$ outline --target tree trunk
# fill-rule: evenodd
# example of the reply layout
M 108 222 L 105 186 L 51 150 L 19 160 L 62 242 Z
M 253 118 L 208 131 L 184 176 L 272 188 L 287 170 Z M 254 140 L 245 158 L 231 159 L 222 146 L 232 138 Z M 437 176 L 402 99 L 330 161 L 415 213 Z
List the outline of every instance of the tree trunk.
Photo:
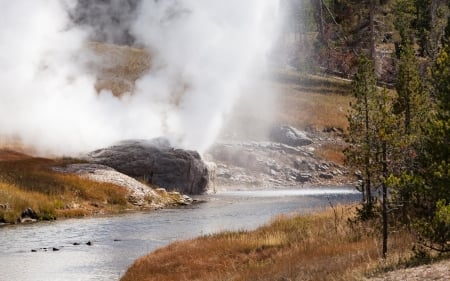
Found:
M 324 38 L 325 30 L 325 24 L 323 12 L 323 0 L 318 0 L 320 5 L 320 28 L 321 38 Z
M 370 0 L 370 11 L 369 15 L 370 35 L 370 58 L 373 62 L 374 68 L 376 65 L 376 40 L 375 21 L 375 11 L 376 7 L 375 0 Z
M 388 227 L 387 204 L 387 187 L 386 180 L 388 176 L 387 155 L 387 146 L 386 141 L 383 141 L 382 146 L 382 158 L 383 174 L 384 180 L 383 178 L 382 189 L 382 221 L 383 227 L 382 240 L 382 255 L 384 259 L 387 257 L 387 253 L 388 233 Z
M 368 100 L 367 94 L 366 93 L 364 97 L 365 115 L 365 139 L 367 147 L 367 149 L 365 157 L 365 166 L 366 182 L 365 186 L 366 190 L 366 197 L 367 203 L 371 209 L 372 205 L 371 184 L 370 159 L 371 149 L 370 137 L 369 133 L 370 127 L 369 113 Z

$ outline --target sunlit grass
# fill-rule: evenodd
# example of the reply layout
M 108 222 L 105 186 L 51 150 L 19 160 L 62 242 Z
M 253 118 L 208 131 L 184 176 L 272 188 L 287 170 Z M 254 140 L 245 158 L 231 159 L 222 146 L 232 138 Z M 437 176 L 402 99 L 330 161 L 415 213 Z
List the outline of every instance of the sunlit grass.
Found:
M 27 208 L 31 208 L 39 215 L 40 219 L 54 219 L 58 217 L 75 217 L 93 213 L 103 209 L 114 211 L 126 208 L 128 204 L 128 191 L 124 188 L 112 184 L 95 182 L 75 175 L 58 173 L 52 170 L 52 166 L 65 164 L 65 160 L 55 160 L 22 156 L 19 159 L 15 153 L 3 152 L 3 158 L 0 162 L 0 206 L 0 220 L 11 223 L 16 222 L 20 217 L 21 212 Z
M 337 94 L 322 94 L 315 92 L 304 92 L 293 87 L 289 86 L 282 86 L 283 93 L 280 94 L 279 105 L 283 110 L 280 110 L 278 114 L 278 118 L 280 122 L 290 124 L 300 129 L 313 129 L 321 131 L 325 128 L 330 127 L 340 128 L 345 131 L 348 127 L 348 121 L 346 115 L 349 109 L 349 104 L 352 99 L 351 97 Z
M 344 150 L 345 148 L 346 147 L 340 144 L 324 144 L 326 145 L 322 145 L 319 149 L 315 150 L 315 155 L 321 158 L 326 160 L 331 161 L 339 165 L 344 165 L 345 159 Z
M 289 217 L 283 216 L 276 218 L 273 222 L 254 231 L 226 232 L 182 242 L 177 242 L 139 259 L 129 269 L 121 281 L 136 280 L 299 280 L 358 280 L 365 274 L 388 264 L 395 264 L 409 257 L 412 239 L 408 233 L 395 233 L 390 236 L 390 258 L 382 263 L 379 230 L 376 224 L 369 223 L 352 227 L 347 220 L 354 215 L 354 207 L 338 207 L 333 210 L 313 215 Z
M 330 78 L 298 73 L 292 72 L 279 72 L 277 81 L 278 89 L 278 98 L 279 108 L 277 116 L 278 121 L 282 123 L 286 123 L 301 129 L 312 129 L 321 131 L 325 128 L 333 127 L 341 129 L 345 131 L 348 127 L 348 123 L 346 115 L 349 109 L 349 105 L 352 99 L 350 92 L 350 82 L 334 78 Z

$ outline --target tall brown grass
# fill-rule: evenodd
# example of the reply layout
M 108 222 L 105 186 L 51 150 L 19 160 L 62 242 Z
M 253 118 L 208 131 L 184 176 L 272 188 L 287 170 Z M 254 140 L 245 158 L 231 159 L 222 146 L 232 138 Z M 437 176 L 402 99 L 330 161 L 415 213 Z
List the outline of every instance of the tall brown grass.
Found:
M 296 73 L 292 72 L 279 72 L 278 76 L 279 108 L 277 117 L 279 122 L 287 123 L 301 129 L 310 129 L 321 130 L 327 127 L 335 127 L 346 131 L 348 124 L 346 115 L 349 109 L 349 105 L 352 100 L 350 93 L 350 82 L 344 80 Z
M 379 230 L 375 225 L 370 223 L 353 227 L 348 222 L 348 218 L 353 216 L 354 207 L 338 207 L 332 210 L 313 215 L 289 217 L 278 217 L 271 223 L 254 231 L 226 232 L 182 242 L 177 242 L 139 259 L 131 266 L 121 280 L 125 281 L 138 280 L 260 280 L 359 280 L 365 274 L 383 265 L 394 264 L 409 257 L 409 251 L 413 238 L 407 233 L 395 233 L 390 236 L 390 258 L 382 263 L 380 244 Z
M 56 160 L 41 158 L 35 158 L 14 152 L 2 150 L 0 154 L 1 158 L 0 163 L 0 206 L 0 221 L 13 223 L 19 219 L 21 212 L 27 208 L 31 208 L 36 211 L 40 219 L 53 219 L 60 217 L 80 216 L 106 210 L 118 211 L 127 207 L 128 190 L 112 184 L 95 182 L 75 175 L 57 173 L 50 168 L 54 165 L 64 165 L 67 160 Z
M 344 148 L 345 150 L 345 145 L 340 144 L 336 143 L 337 144 L 326 144 L 322 145 L 319 149 L 315 150 L 315 155 L 321 158 L 326 160 L 331 161 L 339 165 L 344 165 L 345 159 Z

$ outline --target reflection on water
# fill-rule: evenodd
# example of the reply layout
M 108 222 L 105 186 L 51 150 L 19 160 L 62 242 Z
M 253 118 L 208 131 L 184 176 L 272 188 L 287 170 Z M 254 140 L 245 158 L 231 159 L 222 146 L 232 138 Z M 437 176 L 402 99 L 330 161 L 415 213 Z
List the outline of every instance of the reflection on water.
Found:
M 154 212 L 142 212 L 110 217 L 65 220 L 54 222 L 0 228 L 0 262 L 1 266 L 0 281 L 7 280 L 117 280 L 135 259 L 157 248 L 174 241 L 225 230 L 253 229 L 267 222 L 276 215 L 289 213 L 305 213 L 326 207 L 330 204 L 347 203 L 359 200 L 359 194 L 352 189 L 333 189 L 268 190 L 260 191 L 231 191 L 211 196 L 202 196 L 207 202 L 179 209 L 167 209 Z M 87 245 L 90 240 L 91 246 Z
M 357 193 L 355 189 L 343 188 L 338 189 L 336 188 L 306 188 L 302 189 L 289 189 L 267 190 L 260 190 L 254 191 L 256 190 L 236 191 L 224 191 L 221 195 L 225 196 L 248 197 L 272 197 L 295 196 L 306 196 L 311 195 L 309 196 L 317 195 L 321 196 L 332 195 L 338 195 L 353 194 Z

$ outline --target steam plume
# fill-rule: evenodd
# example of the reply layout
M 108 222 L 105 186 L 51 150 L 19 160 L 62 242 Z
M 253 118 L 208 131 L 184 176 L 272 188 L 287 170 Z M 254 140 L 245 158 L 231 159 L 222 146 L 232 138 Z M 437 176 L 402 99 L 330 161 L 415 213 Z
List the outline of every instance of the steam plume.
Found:
M 54 0 L 20 0 L 12 1 L 0 0 L 0 135 L 4 138 L 17 138 L 24 144 L 36 147 L 42 153 L 74 154 L 105 146 L 123 139 L 168 136 L 174 144 L 187 148 L 203 151 L 213 142 L 221 127 L 225 116 L 241 93 L 241 84 L 261 67 L 272 37 L 277 4 L 277 0 L 236 0 L 220 1 L 202 0 L 128 1 L 110 0 L 114 5 L 96 5 L 100 24 L 85 25 L 82 19 L 74 19 L 74 11 L 84 7 L 72 1 Z M 105 24 L 110 11 L 101 13 L 102 9 L 119 9 L 119 2 L 134 3 L 126 9 L 129 14 L 123 18 L 123 27 L 128 37 L 122 43 L 132 41 L 148 50 L 151 55 L 151 68 L 136 82 L 134 93 L 117 98 L 108 91 L 97 92 L 94 86 L 98 75 L 89 66 L 92 61 L 100 61 L 86 46 L 101 25 L 102 34 L 111 34 L 101 39 L 112 42 L 123 40 L 112 32 L 117 26 Z

